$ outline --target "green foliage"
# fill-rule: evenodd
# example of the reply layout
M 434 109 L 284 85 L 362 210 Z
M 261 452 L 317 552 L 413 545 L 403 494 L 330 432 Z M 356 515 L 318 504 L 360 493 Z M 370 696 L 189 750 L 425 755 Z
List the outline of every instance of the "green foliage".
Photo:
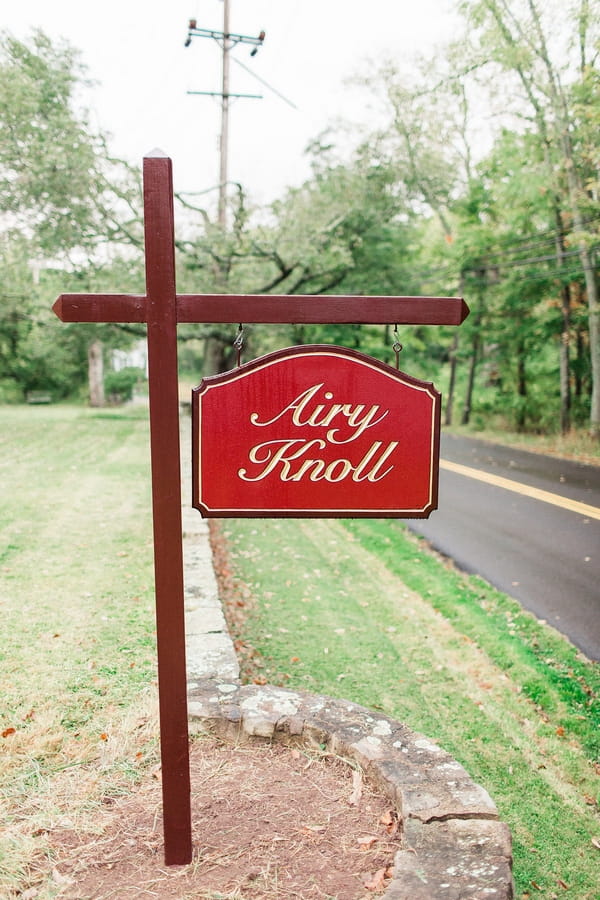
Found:
M 96 192 L 96 149 L 86 122 L 74 112 L 74 94 L 81 71 L 75 50 L 65 45 L 55 45 L 40 31 L 34 33 L 29 44 L 4 34 L 0 42 L 0 209 L 8 212 L 18 228 L 34 237 L 41 252 L 54 253 L 83 243 L 93 222 L 94 210 L 89 198 Z
M 111 402 L 122 403 L 132 400 L 134 389 L 137 385 L 145 381 L 145 373 L 142 369 L 135 367 L 126 367 L 117 371 L 108 372 L 104 378 L 104 385 L 106 394 Z
M 133 250 L 140 242 L 138 185 L 127 167 L 108 160 L 103 136 L 93 132 L 78 105 L 78 95 L 83 83 L 83 70 L 75 50 L 37 31 L 25 42 L 3 33 L 0 37 L 0 212 L 4 229 L 0 246 L 0 400 L 22 399 L 30 390 L 47 390 L 56 398 L 78 394 L 87 376 L 87 342 L 100 338 L 120 347 L 132 338 L 110 326 L 63 327 L 50 311 L 57 294 L 69 290 L 126 289 L 136 266 L 138 290 L 140 267 Z M 99 247 L 112 239 L 111 264 L 96 262 Z M 106 183 L 109 168 L 112 184 Z

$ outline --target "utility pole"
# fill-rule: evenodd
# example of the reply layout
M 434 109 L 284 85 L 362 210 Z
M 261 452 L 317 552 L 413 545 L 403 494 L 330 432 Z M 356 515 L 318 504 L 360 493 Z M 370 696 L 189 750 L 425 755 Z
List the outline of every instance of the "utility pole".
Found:
M 218 213 L 218 223 L 225 231 L 226 225 L 226 190 L 228 178 L 229 119 L 229 107 L 230 103 L 229 90 L 230 61 L 229 52 L 232 46 L 229 36 L 230 32 L 229 21 L 230 7 L 229 0 L 223 0 L 223 35 L 224 33 L 222 60 L 222 84 L 221 129 L 219 146 L 220 158 L 220 167 Z
M 197 19 L 189 19 L 188 33 L 185 46 L 189 46 L 193 37 L 213 38 L 222 49 L 222 77 L 220 93 L 204 91 L 191 91 L 187 93 L 221 97 L 221 126 L 219 148 L 220 160 L 219 181 L 218 223 L 225 230 L 227 222 L 226 207 L 226 197 L 228 178 L 229 111 L 231 97 L 258 99 L 262 99 L 261 95 L 230 93 L 230 64 L 229 51 L 239 43 L 252 44 L 251 56 L 255 56 L 265 37 L 265 32 L 261 31 L 257 38 L 230 32 L 230 0 L 223 0 L 223 28 L 221 32 L 197 27 Z

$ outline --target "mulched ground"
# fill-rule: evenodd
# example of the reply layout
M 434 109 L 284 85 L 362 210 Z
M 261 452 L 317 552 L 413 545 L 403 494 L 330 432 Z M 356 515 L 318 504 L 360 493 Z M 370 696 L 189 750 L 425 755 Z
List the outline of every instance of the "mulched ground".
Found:
M 398 819 L 388 800 L 363 781 L 361 773 L 344 760 L 280 744 L 251 742 L 235 746 L 209 738 L 196 739 L 191 750 L 192 804 L 194 857 L 191 866 L 165 868 L 162 855 L 162 834 L 160 772 L 147 777 L 136 793 L 110 803 L 98 820 L 99 835 L 79 835 L 70 830 L 54 831 L 50 837 L 55 856 L 52 878 L 64 900 L 129 900 L 134 898 L 240 900 L 291 898 L 298 900 L 360 900 L 380 895 L 389 881 L 394 854 L 399 847 Z M 26 892 L 28 900 L 36 897 L 34 887 Z

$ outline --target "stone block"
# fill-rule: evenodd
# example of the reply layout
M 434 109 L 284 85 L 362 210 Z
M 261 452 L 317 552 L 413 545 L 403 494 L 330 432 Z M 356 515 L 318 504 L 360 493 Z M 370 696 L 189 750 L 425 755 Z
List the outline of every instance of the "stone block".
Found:
M 447 821 L 427 824 L 411 820 L 405 824 L 404 840 L 405 848 L 396 853 L 393 882 L 385 895 L 386 900 L 511 900 L 514 895 L 512 875 L 512 850 L 510 833 L 506 825 L 498 821 L 452 819 Z

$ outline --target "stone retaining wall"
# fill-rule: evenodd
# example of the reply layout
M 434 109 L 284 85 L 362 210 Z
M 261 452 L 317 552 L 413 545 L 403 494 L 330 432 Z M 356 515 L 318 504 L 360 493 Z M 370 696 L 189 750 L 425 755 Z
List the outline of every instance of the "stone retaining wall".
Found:
M 402 848 L 396 853 L 393 878 L 383 897 L 388 900 L 509 900 L 513 897 L 511 839 L 507 826 L 498 820 L 496 808 L 485 789 L 474 783 L 463 767 L 428 738 L 415 733 L 402 724 L 350 702 L 268 686 L 256 686 L 210 680 L 195 684 L 190 690 L 189 709 L 192 726 L 232 740 L 277 740 L 321 748 L 356 761 L 373 782 L 390 797 L 403 823 Z

